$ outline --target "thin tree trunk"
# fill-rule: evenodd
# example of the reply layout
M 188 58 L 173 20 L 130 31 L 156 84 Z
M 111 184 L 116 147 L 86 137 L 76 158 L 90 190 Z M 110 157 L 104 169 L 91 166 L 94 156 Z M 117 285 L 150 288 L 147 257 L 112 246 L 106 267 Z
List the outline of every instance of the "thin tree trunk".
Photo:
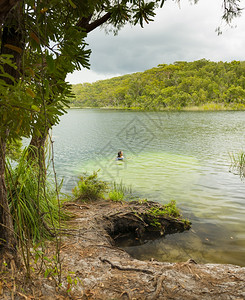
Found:
M 5 138 L 0 137 L 0 252 L 6 254 L 11 254 L 11 256 L 7 255 L 10 259 L 14 258 L 16 262 L 17 255 L 16 248 L 17 243 L 15 235 L 14 233 L 12 217 L 10 213 L 7 197 L 7 192 L 5 180 L 5 165 L 6 145 L 7 133 Z
M 42 148 L 44 149 L 46 139 L 48 134 L 48 130 L 46 129 L 45 128 L 44 132 L 41 133 L 41 136 L 39 136 L 35 134 L 32 135 L 32 138 L 29 145 L 31 147 L 38 148 L 36 149 Z
M 39 131 L 39 135 L 38 135 L 34 132 L 33 131 L 32 137 L 30 143 L 28 147 L 29 148 L 28 155 L 28 159 L 32 161 L 37 161 L 39 166 L 40 166 L 44 174 L 46 173 L 45 154 L 45 143 L 48 135 L 49 129 L 47 126 L 42 132 Z M 41 133 L 41 135 L 40 137 L 40 133 Z

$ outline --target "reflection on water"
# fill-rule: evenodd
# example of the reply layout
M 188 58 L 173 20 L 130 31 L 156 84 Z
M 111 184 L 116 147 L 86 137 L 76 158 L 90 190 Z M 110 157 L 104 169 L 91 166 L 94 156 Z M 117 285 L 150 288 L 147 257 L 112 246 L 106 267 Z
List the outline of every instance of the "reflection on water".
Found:
M 164 203 L 174 199 L 182 210 L 185 217 L 190 218 L 193 224 L 192 228 L 189 232 L 167 236 L 155 241 L 148 241 L 144 245 L 135 247 L 126 247 L 133 256 L 144 259 L 148 259 L 153 257 L 163 261 L 181 261 L 192 258 L 199 262 L 231 263 L 245 266 L 245 228 L 244 224 L 245 216 L 245 183 L 241 181 L 239 177 L 229 172 L 229 152 L 238 152 L 244 147 L 245 139 L 245 112 L 142 112 L 95 110 L 70 110 L 68 114 L 63 117 L 60 124 L 53 131 L 56 167 L 59 178 L 64 177 L 64 191 L 69 192 L 76 182 L 78 175 L 85 171 L 90 172 L 100 169 L 99 174 L 104 180 L 122 182 L 127 186 L 131 186 L 139 196 Z M 123 150 L 126 158 L 124 162 L 116 162 L 115 157 L 119 150 Z

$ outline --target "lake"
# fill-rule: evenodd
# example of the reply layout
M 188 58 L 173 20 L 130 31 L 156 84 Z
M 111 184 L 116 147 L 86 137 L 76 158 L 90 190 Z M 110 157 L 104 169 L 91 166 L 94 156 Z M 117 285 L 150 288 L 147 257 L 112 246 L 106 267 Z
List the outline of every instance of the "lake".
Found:
M 229 153 L 237 153 L 245 149 L 245 112 L 224 111 L 210 112 L 152 112 L 85 109 L 71 109 L 66 115 L 62 116 L 60 124 L 53 129 L 53 134 L 56 170 L 59 179 L 64 178 L 63 191 L 70 192 L 76 183 L 79 175 L 85 172 L 91 173 L 98 170 L 100 178 L 112 182 L 123 183 L 126 187 L 130 187 L 135 195 L 165 204 L 171 200 L 176 200 L 177 205 L 182 211 L 184 217 L 190 219 L 192 223 L 192 229 L 184 233 L 169 235 L 157 240 L 147 242 L 143 245 L 132 247 L 124 245 L 126 250 L 133 256 L 140 259 L 149 259 L 154 258 L 161 261 L 185 261 L 191 257 L 199 263 L 228 263 L 245 266 L 245 182 L 237 175 L 230 171 L 230 160 Z M 123 150 L 126 160 L 118 163 L 115 159 L 118 150 Z

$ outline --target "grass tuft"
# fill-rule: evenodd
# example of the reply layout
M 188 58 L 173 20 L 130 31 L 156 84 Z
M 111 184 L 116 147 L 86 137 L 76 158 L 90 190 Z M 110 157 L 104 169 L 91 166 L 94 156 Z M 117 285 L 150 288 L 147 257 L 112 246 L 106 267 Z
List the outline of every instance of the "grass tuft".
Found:
M 51 231 L 59 224 L 59 204 L 57 199 L 57 195 L 55 190 L 48 181 L 45 174 L 41 174 L 36 162 L 34 161 L 27 160 L 27 150 L 24 150 L 19 160 L 18 164 L 14 166 L 8 163 L 6 170 L 6 180 L 8 187 L 8 200 L 12 216 L 13 216 L 14 228 L 17 234 L 17 236 L 23 240 L 32 239 L 34 243 L 44 237 L 48 237 L 51 235 Z M 61 219 L 66 217 L 65 213 L 61 213 Z
M 115 189 L 113 189 L 113 190 L 109 192 L 109 199 L 116 202 L 123 201 L 125 196 L 124 197 L 124 193 Z
M 242 151 L 236 154 L 236 155 L 232 153 L 228 154 L 230 155 L 231 163 L 231 170 L 239 174 L 241 178 L 244 178 L 245 176 L 245 152 Z

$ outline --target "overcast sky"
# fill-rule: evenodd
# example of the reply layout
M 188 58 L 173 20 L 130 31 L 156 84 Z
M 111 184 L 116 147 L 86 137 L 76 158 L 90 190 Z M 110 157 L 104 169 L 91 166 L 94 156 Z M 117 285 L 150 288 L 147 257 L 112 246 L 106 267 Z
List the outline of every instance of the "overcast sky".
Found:
M 199 4 L 191 5 L 188 0 L 181 0 L 180 8 L 175 1 L 167 0 L 162 9 L 158 9 L 154 21 L 142 28 L 139 26 L 134 27 L 126 26 L 115 37 L 112 33 L 107 35 L 104 30 L 99 28 L 88 34 L 87 42 L 92 52 L 90 59 L 91 66 L 89 70 L 77 71 L 67 76 L 67 81 L 73 84 L 88 82 L 93 82 L 99 80 L 149 69 L 163 63 L 172 63 L 176 61 L 192 61 L 204 58 L 213 61 L 221 61 L 244 60 L 245 50 L 245 10 L 242 16 L 233 22 L 233 28 L 231 28 L 221 21 L 222 11 L 222 0 L 199 0 Z M 224 34 L 218 36 L 215 30 L 220 25 Z M 245 8 L 245 0 L 240 0 L 241 6 Z

